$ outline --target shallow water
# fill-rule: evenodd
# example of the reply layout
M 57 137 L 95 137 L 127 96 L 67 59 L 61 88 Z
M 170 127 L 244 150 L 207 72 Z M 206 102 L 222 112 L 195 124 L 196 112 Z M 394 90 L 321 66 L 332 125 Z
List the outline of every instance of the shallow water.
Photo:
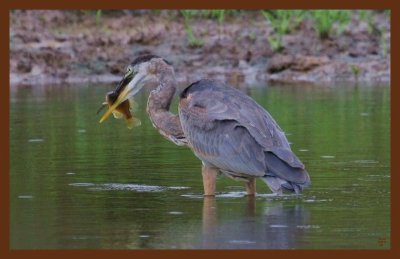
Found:
M 10 248 L 15 249 L 146 249 L 150 248 L 183 249 L 223 248 L 234 249 L 301 249 L 348 248 L 389 249 L 390 245 L 390 92 L 389 86 L 363 87 L 341 86 L 331 87 L 299 86 L 256 88 L 245 91 L 270 111 L 286 133 L 294 151 L 305 164 L 312 178 L 312 187 L 299 196 L 273 196 L 262 181 L 258 181 L 258 195 L 254 198 L 246 197 L 242 183 L 221 177 L 218 181 L 216 198 L 203 198 L 200 163 L 190 150 L 176 146 L 162 138 L 151 125 L 145 112 L 146 92 L 138 96 L 139 110 L 134 114 L 142 120 L 142 126 L 129 130 L 124 122 L 111 118 L 103 124 L 97 123 L 100 117 L 96 112 L 106 92 L 114 87 L 109 85 L 91 85 L 87 86 L 33 87 L 16 87 L 11 89 L 10 126 L 10 157 L 11 161 L 10 184 Z

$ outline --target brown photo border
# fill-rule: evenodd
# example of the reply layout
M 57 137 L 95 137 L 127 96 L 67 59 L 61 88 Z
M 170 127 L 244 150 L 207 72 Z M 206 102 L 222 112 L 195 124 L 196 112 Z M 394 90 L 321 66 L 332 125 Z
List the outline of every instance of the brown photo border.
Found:
M 400 227 L 398 222 L 399 214 L 399 189 L 394 185 L 399 184 L 399 160 L 394 159 L 399 152 L 399 138 L 396 132 L 400 132 L 397 112 L 399 108 L 396 102 L 399 97 L 399 67 L 400 57 L 398 47 L 391 47 L 391 71 L 395 71 L 391 76 L 391 160 L 391 242 L 389 250 L 11 250 L 9 246 L 10 228 L 10 193 L 9 178 L 10 168 L 9 149 L 10 145 L 9 132 L 9 68 L 9 35 L 9 14 L 11 9 L 263 9 L 391 9 L 391 46 L 400 46 L 399 39 L 399 2 L 386 0 L 372 0 L 356 1 L 342 0 L 298 1 L 282 0 L 274 1 L 246 0 L 241 2 L 209 0 L 199 2 L 178 0 L 160 1 L 128 1 L 116 0 L 105 2 L 90 0 L 77 2 L 73 1 L 27 0 L 7 0 L 1 2 L 0 17 L 0 31 L 4 38 L 1 40 L 0 51 L 1 64 L 0 75 L 4 84 L 0 88 L 0 94 L 1 106 L 0 115 L 4 122 L 0 128 L 1 144 L 0 150 L 2 155 L 0 181 L 1 185 L 0 192 L 1 205 L 2 209 L 0 215 L 0 258 L 55 258 L 59 259 L 66 258 L 87 258 L 91 257 L 100 258 L 155 258 L 159 257 L 166 258 L 203 258 L 207 256 L 217 256 L 232 259 L 247 256 L 254 258 L 264 258 L 274 256 L 280 257 L 335 258 L 342 256 L 348 256 L 362 258 L 394 258 L 396 254 L 400 255 L 399 231 Z

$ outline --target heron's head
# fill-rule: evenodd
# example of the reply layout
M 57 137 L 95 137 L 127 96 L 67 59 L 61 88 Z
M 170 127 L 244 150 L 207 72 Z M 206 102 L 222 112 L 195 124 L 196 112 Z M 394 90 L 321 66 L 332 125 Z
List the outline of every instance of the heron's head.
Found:
M 125 74 L 117 87 L 113 92 L 114 96 L 116 96 L 116 99 L 112 106 L 110 106 L 107 112 L 103 116 L 100 121 L 102 122 L 107 119 L 118 106 L 123 102 L 129 98 L 135 95 L 145 86 L 154 86 L 159 84 L 160 79 L 161 75 L 167 71 L 171 71 L 173 74 L 173 69 L 170 63 L 164 59 L 160 57 L 153 55 L 146 55 L 136 58 L 127 68 Z

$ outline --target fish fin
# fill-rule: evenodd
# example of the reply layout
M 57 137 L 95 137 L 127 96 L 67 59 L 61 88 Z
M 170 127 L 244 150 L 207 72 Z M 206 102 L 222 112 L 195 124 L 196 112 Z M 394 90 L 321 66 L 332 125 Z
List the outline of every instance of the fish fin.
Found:
M 141 125 L 141 121 L 139 119 L 132 117 L 126 120 L 128 129 L 133 129 L 131 128 L 139 126 Z
M 139 108 L 138 107 L 137 101 L 136 103 L 132 97 L 128 99 L 129 101 L 130 109 L 131 111 L 135 111 Z
M 114 118 L 119 119 L 123 118 L 125 116 L 123 114 L 117 111 L 113 111 L 112 113 L 113 113 Z

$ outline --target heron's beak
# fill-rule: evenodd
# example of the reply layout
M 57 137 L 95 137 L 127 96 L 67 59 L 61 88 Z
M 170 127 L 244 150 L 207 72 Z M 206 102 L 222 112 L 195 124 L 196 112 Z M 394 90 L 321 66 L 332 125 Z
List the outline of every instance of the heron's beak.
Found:
M 100 123 L 101 123 L 106 120 L 119 105 L 130 97 L 134 95 L 139 91 L 141 87 L 140 84 L 143 78 L 144 77 L 136 76 L 131 72 L 131 73 L 125 75 L 123 79 L 120 82 L 118 86 L 115 91 L 118 95 L 118 96 L 115 102 L 113 103 L 102 117 L 99 122 Z

